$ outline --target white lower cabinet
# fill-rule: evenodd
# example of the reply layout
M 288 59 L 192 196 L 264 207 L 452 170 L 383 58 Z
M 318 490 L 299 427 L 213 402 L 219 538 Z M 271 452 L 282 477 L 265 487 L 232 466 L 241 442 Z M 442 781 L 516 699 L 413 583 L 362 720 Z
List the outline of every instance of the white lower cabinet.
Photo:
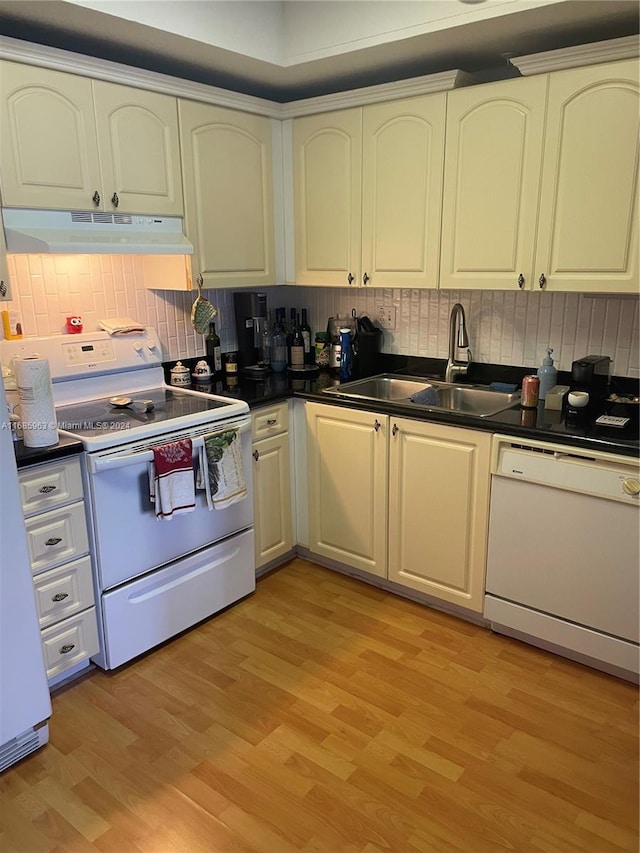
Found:
M 479 613 L 483 610 L 490 483 L 490 465 L 491 433 L 414 420 L 391 417 L 389 481 L 389 542 L 388 579 L 417 591 Z
M 309 498 L 309 550 L 317 555 L 360 570 L 465 609 L 482 613 L 485 569 L 490 475 L 491 433 L 308 402 L 306 407 L 308 434 Z
M 309 497 L 309 548 L 313 553 L 382 578 L 386 577 L 387 553 L 388 417 L 373 413 L 308 402 L 306 409 L 308 432 L 307 438 Z
M 291 552 L 293 547 L 292 526 L 292 513 L 289 458 L 290 448 L 288 425 L 288 406 L 287 401 L 270 406 L 266 406 L 255 411 L 252 416 L 252 436 L 255 556 L 256 570 Z
M 75 457 L 22 468 L 19 473 L 22 508 L 24 516 L 47 676 L 50 683 L 57 681 L 64 673 L 88 660 L 99 651 L 91 559 L 89 549 L 80 464 L 80 460 Z

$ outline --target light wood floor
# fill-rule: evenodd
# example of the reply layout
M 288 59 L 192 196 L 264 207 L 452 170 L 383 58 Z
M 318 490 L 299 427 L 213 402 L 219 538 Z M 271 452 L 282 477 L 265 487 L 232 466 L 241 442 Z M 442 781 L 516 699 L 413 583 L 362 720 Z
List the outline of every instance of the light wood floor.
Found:
M 545 851 L 551 853 L 638 851 L 638 692 L 634 686 L 297 559 L 259 582 L 256 595 L 113 674 L 96 671 L 54 695 L 50 744 L 0 776 L 0 852 L 8 853 L 72 853 L 97 850 L 118 853 L 223 853 L 310 851 L 321 853 Z

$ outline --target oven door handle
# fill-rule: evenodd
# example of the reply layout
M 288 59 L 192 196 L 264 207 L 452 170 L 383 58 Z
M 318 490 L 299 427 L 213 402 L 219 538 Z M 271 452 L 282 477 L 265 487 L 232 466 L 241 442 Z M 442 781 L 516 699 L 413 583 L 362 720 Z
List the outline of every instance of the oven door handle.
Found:
M 88 453 L 88 469 L 91 474 L 96 474 L 108 470 L 113 470 L 135 464 L 145 463 L 153 461 L 154 457 L 153 451 L 150 449 L 127 454 L 114 454 L 110 456 L 94 456 Z M 194 450 L 198 450 L 204 446 L 204 435 L 192 437 L 192 446 Z M 250 429 L 250 420 L 247 423 L 237 427 L 238 433 L 242 434 Z

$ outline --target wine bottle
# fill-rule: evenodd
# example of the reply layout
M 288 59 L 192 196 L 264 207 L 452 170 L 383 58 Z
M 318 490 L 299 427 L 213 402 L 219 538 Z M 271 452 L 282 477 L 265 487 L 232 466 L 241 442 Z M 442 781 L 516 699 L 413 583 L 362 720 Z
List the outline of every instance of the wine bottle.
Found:
M 312 344 L 311 329 L 307 320 L 307 309 L 303 308 L 301 310 L 302 319 L 300 329 L 304 344 L 304 364 L 314 364 L 315 360 L 315 353 Z
M 209 331 L 205 340 L 206 352 L 210 367 L 215 375 L 221 373 L 222 369 L 221 348 L 221 344 L 220 339 L 216 331 L 214 322 L 210 322 L 209 327 Z
M 304 359 L 305 355 L 304 348 L 304 340 L 302 335 L 300 326 L 296 318 L 293 333 L 291 347 L 290 364 L 293 369 L 302 369 L 304 366 Z
M 279 373 L 285 370 L 287 366 L 287 354 L 286 337 L 282 328 L 280 320 L 283 315 L 284 309 L 278 309 L 276 312 L 276 322 L 273 329 L 272 340 L 271 367 L 273 371 Z

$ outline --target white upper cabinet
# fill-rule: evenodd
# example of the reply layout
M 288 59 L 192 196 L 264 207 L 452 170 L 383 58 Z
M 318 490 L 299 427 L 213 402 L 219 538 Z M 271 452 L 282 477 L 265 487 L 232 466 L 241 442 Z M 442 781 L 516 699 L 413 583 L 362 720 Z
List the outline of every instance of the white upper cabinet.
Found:
M 561 71 L 550 75 L 535 267 L 535 288 L 540 287 L 539 276 L 544 275 L 547 289 L 566 291 L 637 292 L 639 284 L 638 271 L 638 172 L 640 127 L 639 68 L 637 60 Z
M 293 134 L 296 241 L 296 282 L 300 284 L 388 287 L 437 287 L 438 273 L 446 94 L 440 93 L 296 119 Z
M 2 153 L 0 168 L 4 204 L 8 206 L 103 211 L 160 215 L 183 214 L 176 99 L 170 96 L 90 79 L 52 70 L 3 61 L 0 68 L 1 103 L 6 117 L 0 130 Z
M 529 288 L 533 266 L 547 81 L 546 77 L 512 80 L 452 91 L 448 96 L 447 125 L 440 279 L 441 288 L 518 289 L 519 276 L 525 288 Z
M 639 124 L 638 65 L 634 60 L 560 71 L 535 77 L 507 81 L 449 92 L 440 281 L 441 288 L 522 289 L 530 290 L 618 292 L 635 291 L 638 287 L 638 128 Z
M 293 123 L 293 151 L 296 284 L 309 284 L 346 286 L 360 281 L 361 230 L 361 202 L 362 112 L 360 108 L 295 119 Z
M 3 61 L 0 67 L 1 103 L 5 118 L 0 125 L 1 154 L 0 167 L 3 201 L 6 206 L 41 208 L 82 209 L 103 209 L 103 197 L 91 83 L 89 79 L 51 70 Z M 101 198 L 97 206 L 93 200 L 95 193 Z
M 105 210 L 171 215 L 183 215 L 182 182 L 176 99 L 165 95 L 100 81 L 94 81 L 94 92 L 98 145 L 102 175 L 102 186 L 108 197 L 104 200 Z
M 180 127 L 185 203 L 186 233 L 194 245 L 193 276 L 202 275 L 205 286 L 216 288 L 275 284 L 275 264 L 272 153 L 272 132 L 270 119 L 264 117 L 190 101 L 179 100 Z

